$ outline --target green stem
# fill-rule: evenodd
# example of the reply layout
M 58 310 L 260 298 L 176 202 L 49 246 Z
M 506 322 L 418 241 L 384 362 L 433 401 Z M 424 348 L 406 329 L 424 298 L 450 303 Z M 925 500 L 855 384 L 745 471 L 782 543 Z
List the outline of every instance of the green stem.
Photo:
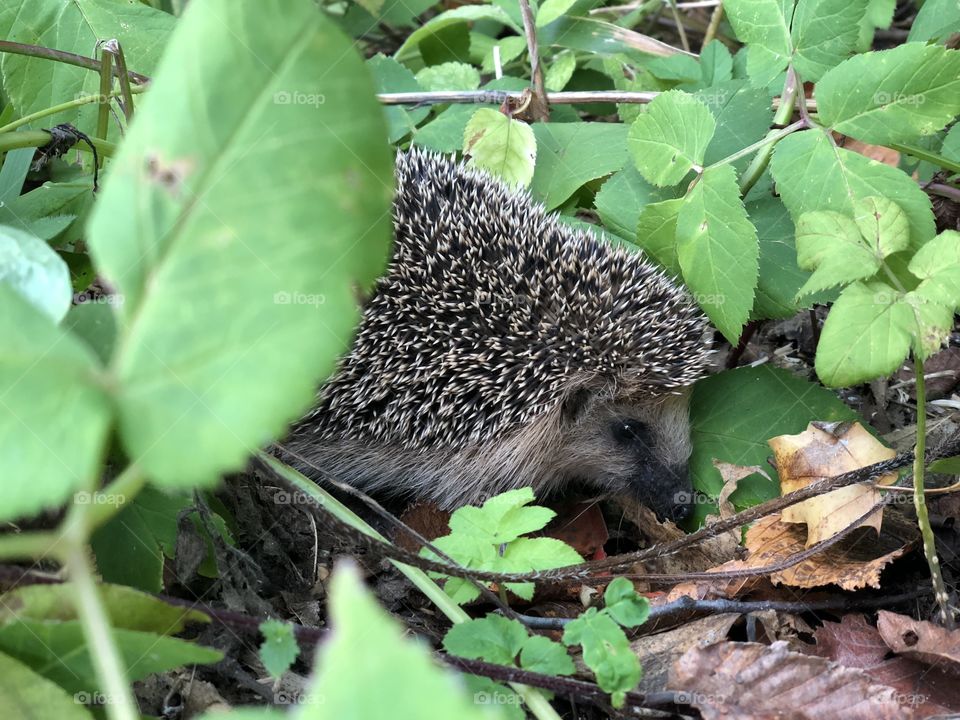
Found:
M 672 15 L 676 24 L 680 41 L 684 51 L 690 53 L 690 46 L 683 24 L 681 15 L 677 6 L 676 0 L 669 0 Z
M 77 99 L 44 109 L 15 120 L 8 124 L 0 127 L 0 134 L 11 132 L 36 120 L 81 106 L 101 101 L 101 94 L 85 96 Z M 135 94 L 141 94 L 147 89 L 139 86 L 135 88 L 131 88 L 131 92 Z M 112 98 L 118 96 L 120 92 L 109 93 Z
M 960 163 L 955 162 L 922 148 L 914 146 L 895 143 L 890 143 L 889 147 L 901 153 L 910 155 L 938 166 L 955 173 L 960 174 Z
M 715 37 L 724 13 L 722 1 L 720 4 L 716 6 L 712 14 L 707 28 L 704 35 L 701 48 L 706 47 Z
M 787 76 L 781 96 L 779 106 L 774 116 L 773 122 L 774 126 L 785 126 L 792 117 L 797 94 L 802 88 L 797 75 L 791 65 L 787 71 Z M 764 173 L 771 157 L 776 140 L 763 147 L 744 173 L 740 185 L 741 194 L 745 197 Z M 779 128 L 769 131 L 765 140 L 780 133 Z
M 40 148 L 50 143 L 51 137 L 47 131 L 37 130 L 39 131 L 27 131 L 11 132 L 0 134 L 0 153 L 19 148 L 30 147 Z M 115 155 L 117 148 L 116 143 L 106 141 L 96 138 L 90 138 L 100 155 L 107 157 Z M 89 152 L 89 147 L 84 143 L 78 143 L 74 148 L 83 151 Z
M 106 696 L 105 711 L 109 720 L 139 720 L 139 712 L 126 677 L 126 669 L 114 639 L 108 617 L 95 582 L 93 569 L 88 554 L 87 537 L 82 524 L 73 524 L 64 531 L 66 546 L 61 557 L 74 590 L 73 600 L 84 632 L 88 653 L 92 660 L 99 684 Z
M 320 506 L 343 522 L 372 537 L 382 540 L 387 540 L 358 516 L 315 483 L 271 456 L 261 452 L 258 457 L 288 482 L 317 502 Z M 453 623 L 461 623 L 470 619 L 469 615 L 420 569 L 391 559 L 390 562 L 436 605 L 439 610 Z M 511 687 L 521 696 L 532 714 L 540 720 L 560 720 L 560 716 L 538 689 L 517 683 L 511 683 Z
M 110 108 L 113 78 L 112 73 L 114 55 L 108 52 L 101 52 L 102 56 L 100 74 L 100 97 L 96 133 L 96 137 L 102 139 L 106 139 L 109 126 Z
M 759 149 L 774 144 L 788 135 L 806 126 L 804 120 L 799 120 L 794 123 L 784 128 L 771 131 L 764 138 L 749 146 L 708 166 L 704 169 L 733 162 L 742 157 L 750 155 Z
M 919 355 L 915 355 L 915 380 L 917 403 L 917 435 L 914 465 L 914 501 L 918 522 L 922 537 L 924 554 L 930 570 L 934 594 L 940 609 L 941 620 L 945 627 L 952 630 L 954 626 L 954 616 L 949 604 L 949 599 L 943 579 L 937 554 L 934 534 L 930 523 L 924 491 L 926 415 L 925 408 L 925 383 L 923 361 Z
M 99 72 L 101 65 L 99 61 L 88 57 L 72 53 L 39 46 L 0 40 L 0 53 L 9 53 L 47 59 Z M 141 74 L 133 72 L 128 72 L 128 77 L 139 84 L 145 84 L 150 82 L 150 78 Z
M 5 534 L 0 537 L 0 560 L 36 560 L 41 559 L 55 552 L 57 546 L 60 541 L 58 533 L 47 531 L 38 531 L 36 532 L 23 532 L 15 534 Z

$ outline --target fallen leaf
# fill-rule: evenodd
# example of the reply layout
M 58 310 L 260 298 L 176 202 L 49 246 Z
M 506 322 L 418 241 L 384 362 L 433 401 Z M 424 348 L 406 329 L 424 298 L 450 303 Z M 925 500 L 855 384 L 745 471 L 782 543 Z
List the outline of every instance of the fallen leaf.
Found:
M 878 631 L 889 648 L 898 654 L 930 666 L 960 676 L 960 630 L 950 630 L 927 621 L 922 621 L 887 611 L 878 612 Z
M 769 440 L 781 481 L 781 491 L 784 495 L 828 477 L 834 476 L 894 457 L 895 451 L 885 447 L 857 423 L 811 423 L 804 432 L 797 435 L 782 435 Z M 782 521 L 788 523 L 805 523 L 807 527 L 806 546 L 810 546 L 835 535 L 849 526 L 882 499 L 880 493 L 871 482 L 838 489 L 787 508 L 782 512 Z M 882 510 L 878 510 L 861 525 L 879 530 L 882 518 Z M 886 484 L 894 482 L 898 476 L 895 472 L 879 477 L 875 483 Z
M 734 515 L 736 511 L 729 499 L 730 495 L 736 491 L 739 481 L 754 474 L 760 474 L 772 483 L 772 480 L 767 472 L 759 466 L 742 466 L 713 459 L 713 465 L 719 472 L 724 483 L 718 496 L 717 501 L 721 519 L 725 519 Z
M 770 645 L 725 641 L 689 650 L 675 663 L 667 689 L 689 693 L 690 702 L 701 712 L 704 720 L 757 720 L 761 719 L 820 720 L 907 720 L 914 718 L 913 710 L 900 704 L 892 688 L 872 683 L 868 675 L 859 670 L 846 668 L 817 657 L 790 651 L 786 642 L 776 642 Z

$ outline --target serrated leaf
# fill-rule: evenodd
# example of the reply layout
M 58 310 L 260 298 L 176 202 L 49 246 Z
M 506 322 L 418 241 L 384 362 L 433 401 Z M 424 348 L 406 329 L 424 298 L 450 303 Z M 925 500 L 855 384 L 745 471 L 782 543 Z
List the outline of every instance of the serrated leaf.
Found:
M 827 126 L 838 132 L 855 137 L 863 142 L 882 144 L 912 140 L 935 133 L 960 113 L 960 51 L 945 49 L 939 46 L 908 43 L 893 49 L 861 54 L 847 60 L 826 74 L 816 86 L 819 119 Z
M 580 563 L 584 560 L 575 550 L 561 540 L 547 537 L 528 538 L 522 537 L 508 544 L 496 564 L 496 570 L 509 573 L 522 573 L 557 568 Z M 507 583 L 506 587 L 523 599 L 532 600 L 534 587 L 534 583 Z
M 914 256 L 909 265 L 909 271 L 922 280 L 921 284 L 915 289 L 915 293 L 926 300 L 940 304 L 954 311 L 960 306 L 960 233 L 948 229 L 923 246 Z
M 476 111 L 465 127 L 463 150 L 469 157 L 468 166 L 485 169 L 508 184 L 523 186 L 529 185 L 533 177 L 537 150 L 535 137 L 532 128 L 523 122 L 509 118 L 497 110 L 483 108 Z
M 705 151 L 714 133 L 715 123 L 713 116 L 707 107 L 693 96 L 681 91 L 670 91 L 657 96 L 634 122 L 630 129 L 627 142 L 633 159 L 644 178 L 658 186 L 673 185 L 681 181 L 691 169 L 702 166 Z
M 89 486 L 98 476 L 111 416 L 110 404 L 98 379 L 102 371 L 96 358 L 85 346 L 4 283 L 0 283 L 0 336 L 3 340 L 0 356 L 0 385 L 3 410 L 0 414 L 0 476 L 7 478 L 28 478 L 30 482 L 0 482 L 0 519 L 11 520 L 62 504 L 77 490 Z
M 366 61 L 371 73 L 378 93 L 403 92 L 417 92 L 423 89 L 412 72 L 392 58 L 378 54 Z M 385 115 L 388 125 L 388 138 L 390 142 L 395 142 L 416 131 L 416 126 L 428 116 L 430 107 L 421 107 L 385 106 L 382 111 Z
M 278 679 L 292 666 L 299 653 L 299 648 L 293 632 L 292 624 L 273 619 L 269 619 L 259 624 L 259 629 L 264 637 L 259 649 L 259 656 L 265 668 L 273 678 Z
M 638 245 L 675 277 L 680 277 L 681 270 L 677 254 L 677 221 L 680 210 L 684 204 L 683 197 L 649 204 L 644 207 L 637 221 L 636 236 Z
M 583 660 L 595 674 L 597 682 L 603 690 L 612 694 L 612 702 L 615 707 L 621 706 L 626 692 L 632 690 L 639 682 L 642 672 L 638 658 L 633 652 L 622 629 L 606 614 L 598 612 L 596 608 L 590 608 L 565 626 L 562 642 L 568 646 L 580 643 L 583 649 Z
M 536 123 L 533 128 L 537 146 L 537 161 L 530 189 L 534 197 L 542 201 L 547 210 L 552 210 L 567 200 L 586 183 L 610 174 L 622 168 L 626 162 L 627 146 L 627 128 L 621 124 L 581 122 L 577 123 Z
M 629 240 L 635 240 L 638 220 L 641 212 L 647 203 L 659 200 L 661 194 L 671 194 L 672 189 L 664 191 L 656 188 L 646 181 L 632 163 L 628 163 L 626 167 L 615 173 L 605 181 L 594 199 L 595 208 L 605 227 L 615 234 Z
M 914 311 L 901 295 L 884 283 L 875 281 L 870 283 L 857 282 L 846 288 L 832 307 L 822 329 L 816 357 L 816 370 L 819 378 L 827 385 L 833 387 L 844 387 L 891 374 L 902 364 L 910 349 L 912 339 L 918 330 Z
M 702 49 L 700 56 L 701 78 L 701 87 L 709 88 L 732 79 L 733 58 L 726 46 L 718 40 L 713 40 Z
M 797 262 L 801 268 L 815 272 L 797 292 L 797 298 L 840 285 L 871 277 L 879 270 L 882 260 L 864 241 L 855 221 L 847 216 L 831 211 L 817 211 L 803 214 L 796 223 Z
M 556 514 L 553 510 L 543 507 L 527 505 L 535 499 L 531 488 L 525 487 L 503 493 L 487 500 L 481 507 L 465 506 L 458 509 L 452 514 L 449 524 L 452 533 L 479 538 L 496 545 L 513 541 L 522 535 L 542 529 Z
M 241 467 L 247 454 L 277 434 L 313 402 L 314 389 L 350 341 L 357 316 L 354 288 L 373 281 L 386 259 L 390 225 L 388 212 L 392 173 L 382 114 L 365 68 L 349 42 L 309 0 L 235 4 L 229 0 L 209 0 L 186 9 L 135 122 L 125 138 L 88 225 L 89 242 L 98 266 L 125 301 L 118 308 L 120 331 L 111 365 L 120 436 L 127 454 L 160 486 L 189 486 L 216 481 L 222 471 Z M 317 67 L 335 67 L 336 71 L 317 76 Z
M 562 645 L 544 636 L 533 636 L 528 638 L 524 644 L 520 654 L 520 666 L 526 670 L 556 676 L 574 675 L 575 671 L 574 663 Z
M 704 163 L 708 165 L 715 163 L 761 140 L 769 130 L 773 117 L 770 95 L 766 89 L 749 86 L 745 81 L 732 81 L 696 92 L 696 97 L 706 104 L 715 117 L 716 129 L 704 155 Z M 751 160 L 749 155 L 733 162 L 733 166 L 739 171 L 746 168 Z
M 61 321 L 71 304 L 72 289 L 68 267 L 58 254 L 44 241 L 32 234 L 7 226 L 0 225 L 0 282 L 16 292 L 55 322 Z
M 871 196 L 893 197 L 907 217 L 910 227 L 910 247 L 917 248 L 934 236 L 935 231 L 929 198 L 914 181 L 901 171 L 849 150 L 837 147 L 826 133 L 820 130 L 809 130 L 789 135 L 776 145 L 770 168 L 782 199 L 795 220 L 804 213 L 817 210 L 831 210 L 853 217 L 855 201 Z
M 473 90 L 479 88 L 481 80 L 479 72 L 473 66 L 459 62 L 448 62 L 427 67 L 420 70 L 416 75 L 416 80 L 420 87 L 427 91 L 434 91 Z
M 489 614 L 483 618 L 475 619 L 453 625 L 444 637 L 443 644 L 445 650 L 454 655 L 469 659 L 481 659 L 487 662 L 515 667 L 516 659 L 524 645 L 530 638 L 528 631 L 520 622 L 494 614 Z
M 758 276 L 758 249 L 756 231 L 750 222 L 739 194 L 735 171 L 729 164 L 708 168 L 685 199 L 677 219 L 677 252 L 684 279 L 705 312 L 730 342 L 735 343 L 751 309 Z
M 960 30 L 960 4 L 952 0 L 925 0 L 922 4 L 912 23 L 907 40 L 911 42 L 939 42 Z
M 632 583 L 627 578 L 617 577 L 607 587 L 604 594 L 604 612 L 608 613 L 619 625 L 626 627 L 636 627 L 646 622 L 650 611 L 650 604 L 648 599 L 638 595 Z
M 869 196 L 854 202 L 854 219 L 863 238 L 874 253 L 881 258 L 885 258 L 892 254 L 906 249 L 909 245 L 909 223 L 901 208 L 892 199 L 873 196 Z

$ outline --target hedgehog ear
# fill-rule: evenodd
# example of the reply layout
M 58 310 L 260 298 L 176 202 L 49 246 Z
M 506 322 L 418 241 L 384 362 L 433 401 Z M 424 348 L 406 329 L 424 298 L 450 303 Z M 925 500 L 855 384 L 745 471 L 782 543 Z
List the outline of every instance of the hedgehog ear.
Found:
M 565 394 L 561 402 L 561 418 L 562 422 L 572 424 L 577 422 L 582 416 L 588 405 L 591 398 L 591 392 L 587 387 L 582 386 L 572 389 Z

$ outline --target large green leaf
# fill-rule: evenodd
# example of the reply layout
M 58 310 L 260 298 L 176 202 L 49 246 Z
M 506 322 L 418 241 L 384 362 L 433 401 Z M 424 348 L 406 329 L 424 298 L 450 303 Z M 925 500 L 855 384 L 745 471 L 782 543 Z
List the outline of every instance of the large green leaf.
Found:
M 828 72 L 815 87 L 820 121 L 838 132 L 855 137 L 865 142 L 882 144 L 912 140 L 938 132 L 960 112 L 960 51 L 914 43 L 909 43 L 890 50 L 857 55 Z
M 533 127 L 537 143 L 537 160 L 530 190 L 537 199 L 543 201 L 548 210 L 555 208 L 567 200 L 572 194 L 589 181 L 606 176 L 622 168 L 627 161 L 626 142 L 627 128 L 621 124 L 605 123 L 537 123 Z
M 45 242 L 31 233 L 0 224 L 0 282 L 14 289 L 55 322 L 59 322 L 67 312 L 71 302 L 71 285 L 68 267 L 58 254 Z
M 910 227 L 910 245 L 916 249 L 934 235 L 935 227 L 929 198 L 911 178 L 899 170 L 838 146 L 826 132 L 814 129 L 789 135 L 776 145 L 770 169 L 782 199 L 795 221 L 804 213 L 817 210 L 832 210 L 852 217 L 855 213 L 855 203 L 869 196 L 893 197 L 906 216 Z
M 9 520 L 63 503 L 73 492 L 96 482 L 110 420 L 110 404 L 101 388 L 99 363 L 89 350 L 5 284 L 0 283 L 0 336 L 3 340 L 0 356 L 0 478 L 0 518 Z
M 65 690 L 18 661 L 0 652 L 0 702 L 6 715 L 21 720 L 92 720 L 94 716 L 82 704 L 85 698 L 81 695 L 70 696 Z
M 100 40 L 117 39 L 123 49 L 128 68 L 141 74 L 152 75 L 168 37 L 177 21 L 173 16 L 139 3 L 120 0 L 11 0 L 0 7 L 0 36 L 6 40 L 52 48 L 89 57 Z M 20 117 L 73 99 L 80 95 L 96 95 L 99 91 L 99 79 L 96 72 L 45 59 L 5 53 L 0 58 L 4 89 Z M 62 112 L 44 119 L 43 128 L 68 122 L 88 133 L 93 133 L 96 125 L 96 106 L 86 106 Z M 120 137 L 115 124 L 111 122 L 110 134 Z
M 758 274 L 758 250 L 756 230 L 748 218 L 739 194 L 735 170 L 729 165 L 720 165 L 706 170 L 697 185 L 688 193 L 677 219 L 677 254 L 684 278 L 698 302 L 716 326 L 731 343 L 736 343 L 753 303 Z
M 934 41 L 939 42 L 952 34 L 960 32 L 960 4 L 953 0 L 924 0 L 912 24 L 908 37 L 909 42 L 923 42 Z
M 792 61 L 803 79 L 815 81 L 854 50 L 859 36 L 859 25 L 866 13 L 867 0 L 736 0 L 726 0 L 724 9 L 739 39 L 748 45 L 747 69 L 753 83 L 764 86 L 774 80 Z
M 348 342 L 357 317 L 353 288 L 370 283 L 383 266 L 389 232 L 390 160 L 382 113 L 360 57 L 310 0 L 235 3 L 226 0 L 190 4 L 172 40 L 150 92 L 113 167 L 87 230 L 98 266 L 125 301 L 119 307 L 120 330 L 111 364 L 121 433 L 126 450 L 158 484 L 183 486 L 212 481 L 220 472 L 240 466 L 247 453 L 276 435 L 310 403 L 316 383 L 325 377 Z

